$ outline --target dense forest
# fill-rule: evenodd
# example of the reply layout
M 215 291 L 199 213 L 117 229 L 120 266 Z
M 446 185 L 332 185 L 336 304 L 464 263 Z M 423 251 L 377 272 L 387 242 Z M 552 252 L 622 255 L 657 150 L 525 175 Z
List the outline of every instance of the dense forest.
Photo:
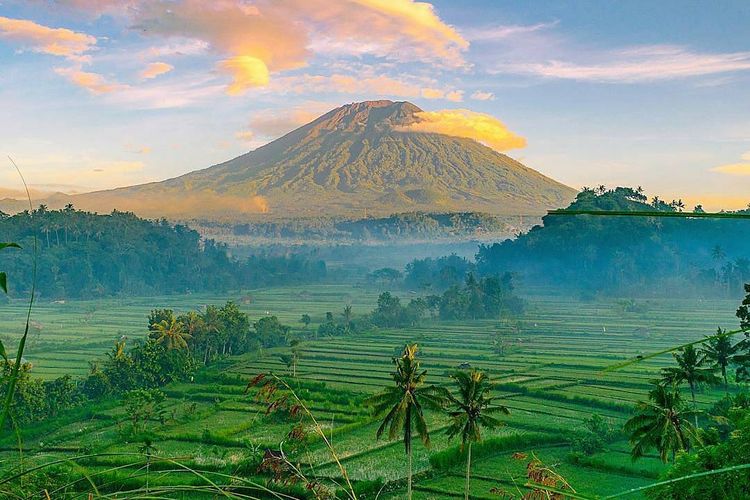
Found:
M 341 218 L 327 217 L 261 221 L 237 224 L 212 223 L 196 221 L 190 224 L 201 228 L 202 232 L 214 235 L 222 240 L 275 239 L 301 239 L 313 241 L 348 241 L 367 242 L 398 241 L 404 239 L 421 240 L 439 238 L 475 238 L 516 234 L 522 229 L 523 219 L 513 216 L 500 216 L 476 212 L 442 213 L 409 212 L 395 214 L 385 217 Z
M 325 262 L 296 255 L 253 255 L 241 260 L 231 258 L 225 245 L 201 238 L 199 233 L 183 225 L 173 225 L 165 220 L 155 221 L 144 220 L 131 213 L 114 211 L 107 216 L 76 210 L 70 205 L 60 210 L 49 210 L 43 205 L 31 212 L 27 211 L 11 216 L 0 214 L 0 240 L 17 242 L 23 249 L 4 253 L 0 258 L 0 264 L 11 279 L 11 295 L 26 292 L 32 281 L 35 238 L 38 250 L 37 289 L 42 296 L 54 299 L 109 296 L 119 294 L 160 294 L 233 289 L 291 283 L 319 281 L 327 275 Z
M 521 272 L 527 281 L 559 286 L 585 288 L 593 292 L 606 291 L 632 292 L 651 287 L 671 287 L 673 292 L 701 289 L 735 295 L 742 291 L 742 285 L 750 279 L 750 225 L 747 220 L 647 217 L 606 217 L 586 215 L 546 215 L 542 224 L 515 239 L 480 247 L 476 260 L 479 275 L 488 275 L 507 270 Z M 677 212 L 685 209 L 681 201 L 667 203 L 657 198 L 649 201 L 640 189 L 618 187 L 614 189 L 584 189 L 570 206 L 568 210 Z M 694 211 L 703 212 L 702 207 L 697 206 Z M 750 209 L 736 213 L 750 214 Z

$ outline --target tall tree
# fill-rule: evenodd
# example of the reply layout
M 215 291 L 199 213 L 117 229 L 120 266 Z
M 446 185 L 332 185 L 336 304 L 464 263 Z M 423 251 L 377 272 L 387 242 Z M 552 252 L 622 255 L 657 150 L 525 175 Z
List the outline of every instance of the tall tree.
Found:
M 408 459 L 408 473 L 407 484 L 408 498 L 412 499 L 412 439 L 414 430 L 426 447 L 430 446 L 429 434 L 424 414 L 424 408 L 441 409 L 448 397 L 447 389 L 425 385 L 426 371 L 420 370 L 420 363 L 417 357 L 418 348 L 417 344 L 405 345 L 401 356 L 393 359 L 395 371 L 392 375 L 395 385 L 367 399 L 367 403 L 373 406 L 375 415 L 384 417 L 376 435 L 379 439 L 388 428 L 388 439 L 394 439 L 401 433 Z
M 678 366 L 663 368 L 662 371 L 663 378 L 666 383 L 674 385 L 678 385 L 684 382 L 687 383 L 690 389 L 693 408 L 696 408 L 696 389 L 705 384 L 715 384 L 720 381 L 714 373 L 716 369 L 704 367 L 705 358 L 699 354 L 693 345 L 689 345 L 672 354 Z M 697 417 L 697 411 L 694 415 L 696 428 L 698 426 Z
M 678 387 L 658 384 L 649 392 L 649 401 L 639 402 L 636 408 L 637 413 L 624 424 L 624 431 L 628 433 L 632 449 L 631 454 L 634 461 L 643 456 L 651 447 L 657 450 L 662 461 L 666 463 L 670 455 L 673 461 L 677 451 L 689 451 L 691 444 L 691 439 L 697 439 L 696 430 L 688 421 L 689 417 L 697 413 L 685 405 L 683 401 Z
M 184 325 L 173 317 L 170 321 L 163 320 L 153 325 L 151 337 L 155 339 L 159 343 L 164 345 L 167 350 L 178 349 L 183 349 L 187 348 L 187 341 L 192 337 L 185 329 Z
M 725 391 L 728 391 L 727 367 L 732 363 L 735 356 L 741 347 L 741 343 L 733 344 L 732 340 L 732 336 L 727 334 L 725 330 L 718 328 L 716 335 L 711 337 L 703 344 L 702 353 L 705 359 L 712 362 L 714 369 L 718 369 L 721 373 L 724 383 Z
M 484 372 L 474 370 L 470 372 L 464 371 L 458 371 L 451 376 L 457 389 L 457 395 L 450 394 L 448 398 L 449 404 L 448 414 L 451 419 L 451 423 L 446 432 L 450 438 L 460 435 L 462 448 L 466 449 L 467 458 L 466 465 L 465 499 L 468 500 L 470 488 L 471 458 L 472 443 L 481 441 L 481 428 L 493 429 L 500 426 L 501 422 L 491 414 L 496 413 L 509 414 L 508 408 L 501 405 L 492 405 L 493 399 L 490 395 L 491 385 L 489 378 Z

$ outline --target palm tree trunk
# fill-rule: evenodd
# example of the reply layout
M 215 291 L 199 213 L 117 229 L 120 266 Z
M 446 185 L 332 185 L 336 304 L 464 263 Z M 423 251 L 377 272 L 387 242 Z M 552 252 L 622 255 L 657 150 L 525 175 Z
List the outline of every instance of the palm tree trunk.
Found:
M 410 445 L 408 452 L 408 469 L 407 490 L 408 500 L 412 500 L 412 449 Z
M 697 411 L 697 405 L 696 401 L 694 384 L 691 383 L 690 386 L 692 400 L 693 404 L 693 408 Z M 698 428 L 698 423 L 697 414 L 695 414 L 694 417 L 694 423 L 697 430 Z
M 469 500 L 470 482 L 471 458 L 472 443 L 470 440 L 468 444 L 467 455 L 466 477 L 465 490 L 465 500 Z

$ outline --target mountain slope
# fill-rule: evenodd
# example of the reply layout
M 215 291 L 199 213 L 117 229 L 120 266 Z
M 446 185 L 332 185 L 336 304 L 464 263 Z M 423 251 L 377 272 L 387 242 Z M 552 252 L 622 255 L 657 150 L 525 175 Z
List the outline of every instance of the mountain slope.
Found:
M 369 101 L 342 106 L 266 145 L 224 163 L 161 182 L 75 196 L 73 201 L 77 207 L 97 210 L 128 209 L 146 216 L 224 216 L 262 212 L 278 217 L 381 215 L 409 211 L 478 211 L 500 214 L 541 213 L 550 208 L 567 205 L 575 195 L 575 191 L 473 140 L 437 134 L 398 131 L 418 119 L 419 108 L 409 102 Z

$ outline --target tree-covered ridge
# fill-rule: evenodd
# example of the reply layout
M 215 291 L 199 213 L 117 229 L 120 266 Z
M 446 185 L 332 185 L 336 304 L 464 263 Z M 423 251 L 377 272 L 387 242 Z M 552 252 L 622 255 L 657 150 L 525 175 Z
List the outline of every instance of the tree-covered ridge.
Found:
M 232 224 L 200 221 L 196 223 L 210 228 L 211 232 L 221 234 L 223 238 L 304 238 L 308 240 L 381 241 L 397 241 L 408 238 L 417 240 L 439 238 L 449 239 L 462 238 L 466 239 L 494 235 L 495 237 L 517 233 L 522 227 L 522 220 L 517 216 L 506 216 L 475 212 L 432 213 L 428 212 L 405 212 L 382 217 L 345 218 L 325 216 L 280 220 L 258 221 L 250 223 Z
M 183 225 L 173 225 L 165 220 L 153 221 L 142 219 L 131 213 L 115 211 L 106 216 L 77 210 L 70 205 L 60 210 L 49 210 L 43 205 L 32 212 L 27 211 L 11 216 L 2 214 L 0 220 L 0 240 L 18 242 L 25 249 L 32 249 L 34 237 L 38 240 L 39 253 L 37 288 L 40 294 L 49 298 L 94 297 L 121 294 L 141 294 L 185 293 L 196 290 L 217 290 L 319 280 L 326 275 L 325 263 L 297 256 L 269 257 L 254 256 L 241 262 L 228 256 L 227 247 L 212 240 L 202 240 L 199 233 Z M 31 285 L 33 254 L 29 251 L 0 256 L 0 264 L 12 281 L 11 294 L 27 291 Z
M 482 274 L 494 274 L 501 270 L 522 271 L 527 277 L 550 284 L 583 287 L 593 290 L 624 290 L 666 283 L 665 280 L 721 289 L 727 292 L 740 292 L 743 284 L 750 279 L 750 224 L 745 220 L 665 218 L 655 217 L 600 217 L 585 215 L 548 215 L 543 218 L 543 223 L 515 240 L 481 246 L 477 256 L 477 269 Z M 684 211 L 685 207 L 681 201 L 665 202 L 657 198 L 650 200 L 638 189 L 620 187 L 613 189 L 584 189 L 570 206 L 569 210 L 668 212 Z M 693 210 L 703 212 L 700 205 Z M 750 213 L 749 209 L 738 213 Z

